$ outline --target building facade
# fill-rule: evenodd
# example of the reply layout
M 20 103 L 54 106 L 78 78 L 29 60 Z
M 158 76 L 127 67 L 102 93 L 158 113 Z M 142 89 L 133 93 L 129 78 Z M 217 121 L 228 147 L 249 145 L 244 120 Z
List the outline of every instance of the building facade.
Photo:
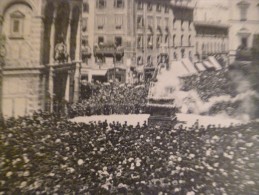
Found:
M 228 33 L 229 27 L 226 25 L 218 23 L 213 22 L 199 21 L 195 21 L 194 23 L 196 34 L 196 41 L 195 45 L 196 53 L 197 60 L 200 61 L 205 59 L 209 56 L 214 56 L 218 58 L 222 57 L 222 59 L 227 59 L 228 53 L 228 42 L 229 38 L 228 37 Z
M 231 0 L 229 3 L 230 12 L 229 10 L 229 22 L 230 26 L 229 37 L 230 63 L 234 62 L 237 57 L 243 60 L 249 60 L 249 56 L 251 56 L 251 52 L 249 50 L 251 49 L 255 36 L 259 34 L 259 0 Z M 236 56 L 239 52 L 242 56 Z
M 94 1 L 88 0 L 84 0 L 82 18 L 83 23 L 82 34 L 82 56 L 83 62 L 82 69 L 82 73 L 87 81 L 98 80 L 104 81 L 114 79 L 124 82 L 132 82 L 142 80 L 146 77 L 150 78 L 155 68 L 163 63 L 168 65 L 173 60 L 178 60 L 182 58 L 193 58 L 194 52 L 194 46 L 195 30 L 193 24 L 193 5 L 192 1 L 178 1 L 162 0 L 158 1 L 154 0 L 98 0 Z
M 1 68 L 1 110 L 3 115 L 8 117 L 13 116 L 27 115 L 39 109 L 52 111 L 58 107 L 54 102 L 71 101 L 77 101 L 78 99 L 81 55 L 80 54 L 81 46 L 80 42 L 81 36 L 81 0 L 73 0 L 69 1 L 63 0 L 0 0 L 1 36 L 5 37 L 4 48 L 4 62 Z

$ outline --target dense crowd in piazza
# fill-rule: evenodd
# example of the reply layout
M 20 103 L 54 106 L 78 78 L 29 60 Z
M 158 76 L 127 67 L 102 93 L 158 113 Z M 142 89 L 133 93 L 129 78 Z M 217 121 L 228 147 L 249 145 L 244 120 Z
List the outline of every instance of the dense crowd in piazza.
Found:
M 44 113 L 35 113 L 33 116 L 7 119 L 1 129 L 0 156 L 0 194 L 7 194 L 125 194 L 185 194 L 189 195 L 200 194 L 248 194 L 255 195 L 259 193 L 259 149 L 258 122 L 251 122 L 247 124 L 224 127 L 210 125 L 205 127 L 196 122 L 192 127 L 184 128 L 180 125 L 170 131 L 146 127 L 146 123 L 133 126 L 116 122 L 108 124 L 104 121 L 90 124 L 69 122 L 67 119 Z
M 225 95 L 229 95 L 233 97 L 237 95 L 236 87 L 234 82 L 231 82 L 230 71 L 226 69 L 220 69 L 222 70 L 212 71 L 205 71 L 201 72 L 198 76 L 197 74 L 190 76 L 181 78 L 182 82 L 182 86 L 181 90 L 186 91 L 192 90 L 196 90 L 202 100 L 206 102 L 207 101 L 212 97 Z
M 129 84 L 112 83 L 104 83 L 97 82 L 93 83 L 89 83 L 82 86 L 82 93 L 81 102 L 73 104 L 69 107 L 69 113 L 70 117 L 95 115 L 124 114 L 131 114 L 148 113 L 149 109 L 147 106 L 148 98 L 149 82 L 142 84 L 137 84 L 133 85 Z M 235 89 L 236 89 L 235 83 L 231 81 L 228 69 L 221 69 L 223 70 L 211 71 L 206 71 L 193 75 L 180 78 L 181 82 L 181 90 L 186 91 L 195 90 L 203 102 L 207 102 L 210 98 L 227 95 L 234 98 L 238 93 Z M 243 103 L 240 101 L 233 102 L 227 101 L 221 101 L 223 102 L 218 102 L 210 108 L 206 114 L 217 114 L 228 108 L 228 113 L 233 117 Z
M 39 112 L 31 116 L 7 119 L 1 124 L 0 151 L 0 194 L 86 194 L 185 194 L 189 195 L 200 194 L 248 194 L 257 195 L 259 191 L 259 163 L 259 138 L 258 133 L 259 123 L 254 121 L 247 124 L 233 125 L 225 127 L 210 125 L 205 127 L 196 122 L 192 127 L 184 127 L 179 124 L 171 130 L 166 130 L 159 127 L 148 127 L 146 122 L 133 126 L 115 121 L 109 124 L 105 121 L 89 123 L 75 123 L 54 114 Z M 83 95 L 83 99 L 80 103 L 74 104 L 73 116 L 99 114 L 126 114 L 143 112 L 134 107 L 128 110 L 122 106 L 137 105 L 145 105 L 147 101 L 148 85 L 124 85 L 113 83 L 106 84 L 96 83 L 89 87 L 91 93 Z M 226 72 L 205 72 L 201 75 L 204 79 L 199 79 L 194 76 L 189 78 L 189 89 L 203 90 L 205 95 L 201 96 L 204 100 L 218 94 L 211 88 L 213 84 L 215 89 L 220 94 L 226 94 L 233 93 L 225 79 Z M 104 109 L 107 102 L 113 105 L 108 112 Z M 101 107 L 90 107 L 90 112 L 87 111 L 89 105 Z M 206 82 L 202 80 L 210 80 L 216 82 Z
M 133 114 L 146 113 L 147 94 L 148 96 L 149 83 L 139 84 L 133 85 L 129 84 L 113 83 L 114 82 L 104 83 L 96 82 L 94 83 L 90 83 L 82 86 L 82 100 L 78 103 L 71 105 L 69 111 L 71 117 L 75 116 L 94 115 L 99 115 L 104 114 L 102 115 L 117 114 Z

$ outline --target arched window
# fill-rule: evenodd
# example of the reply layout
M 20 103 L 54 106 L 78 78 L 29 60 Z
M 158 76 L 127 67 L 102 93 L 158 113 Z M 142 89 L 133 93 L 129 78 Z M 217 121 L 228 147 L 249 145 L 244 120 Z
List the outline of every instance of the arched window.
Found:
M 183 41 L 184 35 L 181 35 L 181 42 L 180 46 L 183 46 Z
M 11 21 L 10 19 L 11 25 L 10 33 L 11 37 L 17 38 L 21 38 L 23 37 L 24 27 L 24 23 L 25 15 L 19 11 L 16 11 L 10 15 Z
M 152 56 L 151 55 L 147 57 L 147 64 L 148 66 L 152 66 L 153 62 L 152 60 Z
M 137 59 L 137 65 L 142 65 L 143 64 L 143 60 L 142 56 L 138 56 Z

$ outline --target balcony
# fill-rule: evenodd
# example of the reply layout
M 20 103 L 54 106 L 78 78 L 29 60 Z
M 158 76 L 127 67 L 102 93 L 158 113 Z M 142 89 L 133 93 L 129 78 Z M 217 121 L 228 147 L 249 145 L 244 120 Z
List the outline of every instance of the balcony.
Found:
M 102 45 L 100 44 L 94 47 L 94 54 L 97 55 L 105 55 L 103 56 L 112 55 L 117 55 L 115 56 L 119 55 L 123 56 L 124 52 L 124 48 L 121 46 L 117 46 L 117 47 L 113 44 L 104 44 Z

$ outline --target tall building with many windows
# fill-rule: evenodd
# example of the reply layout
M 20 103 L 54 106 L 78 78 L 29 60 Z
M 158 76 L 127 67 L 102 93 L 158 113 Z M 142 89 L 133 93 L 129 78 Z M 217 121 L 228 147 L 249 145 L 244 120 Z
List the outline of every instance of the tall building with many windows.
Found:
M 58 111 L 62 102 L 78 101 L 79 91 L 80 66 L 81 60 L 80 52 L 81 46 L 80 42 L 81 38 L 81 0 L 0 0 L 0 36 L 4 37 L 4 43 L 1 43 L 1 51 L 4 52 L 4 61 L 1 68 L 1 87 L 0 100 L 1 110 L 4 116 L 18 116 L 27 115 L 39 109 L 52 111 L 54 110 Z
M 230 64 L 234 61 L 236 57 L 242 60 L 248 60 L 251 56 L 251 52 L 248 50 L 252 47 L 253 41 L 255 36 L 259 34 L 259 0 L 230 0 L 229 3 L 230 12 L 229 13 L 229 18 L 230 30 L 229 35 L 230 41 L 229 39 L 230 45 L 229 43 L 230 51 Z M 238 52 L 240 55 L 236 56 Z
M 193 10 L 194 6 L 193 1 L 147 0 L 84 0 L 82 17 L 82 57 L 83 61 L 82 70 L 83 77 L 89 81 L 95 80 L 99 80 L 103 81 L 112 79 L 116 79 L 122 82 L 133 82 L 133 80 L 140 80 L 150 78 L 155 68 L 161 64 L 170 64 L 171 61 L 183 58 L 193 58 L 194 52 L 194 46 L 195 30 L 193 24 Z

